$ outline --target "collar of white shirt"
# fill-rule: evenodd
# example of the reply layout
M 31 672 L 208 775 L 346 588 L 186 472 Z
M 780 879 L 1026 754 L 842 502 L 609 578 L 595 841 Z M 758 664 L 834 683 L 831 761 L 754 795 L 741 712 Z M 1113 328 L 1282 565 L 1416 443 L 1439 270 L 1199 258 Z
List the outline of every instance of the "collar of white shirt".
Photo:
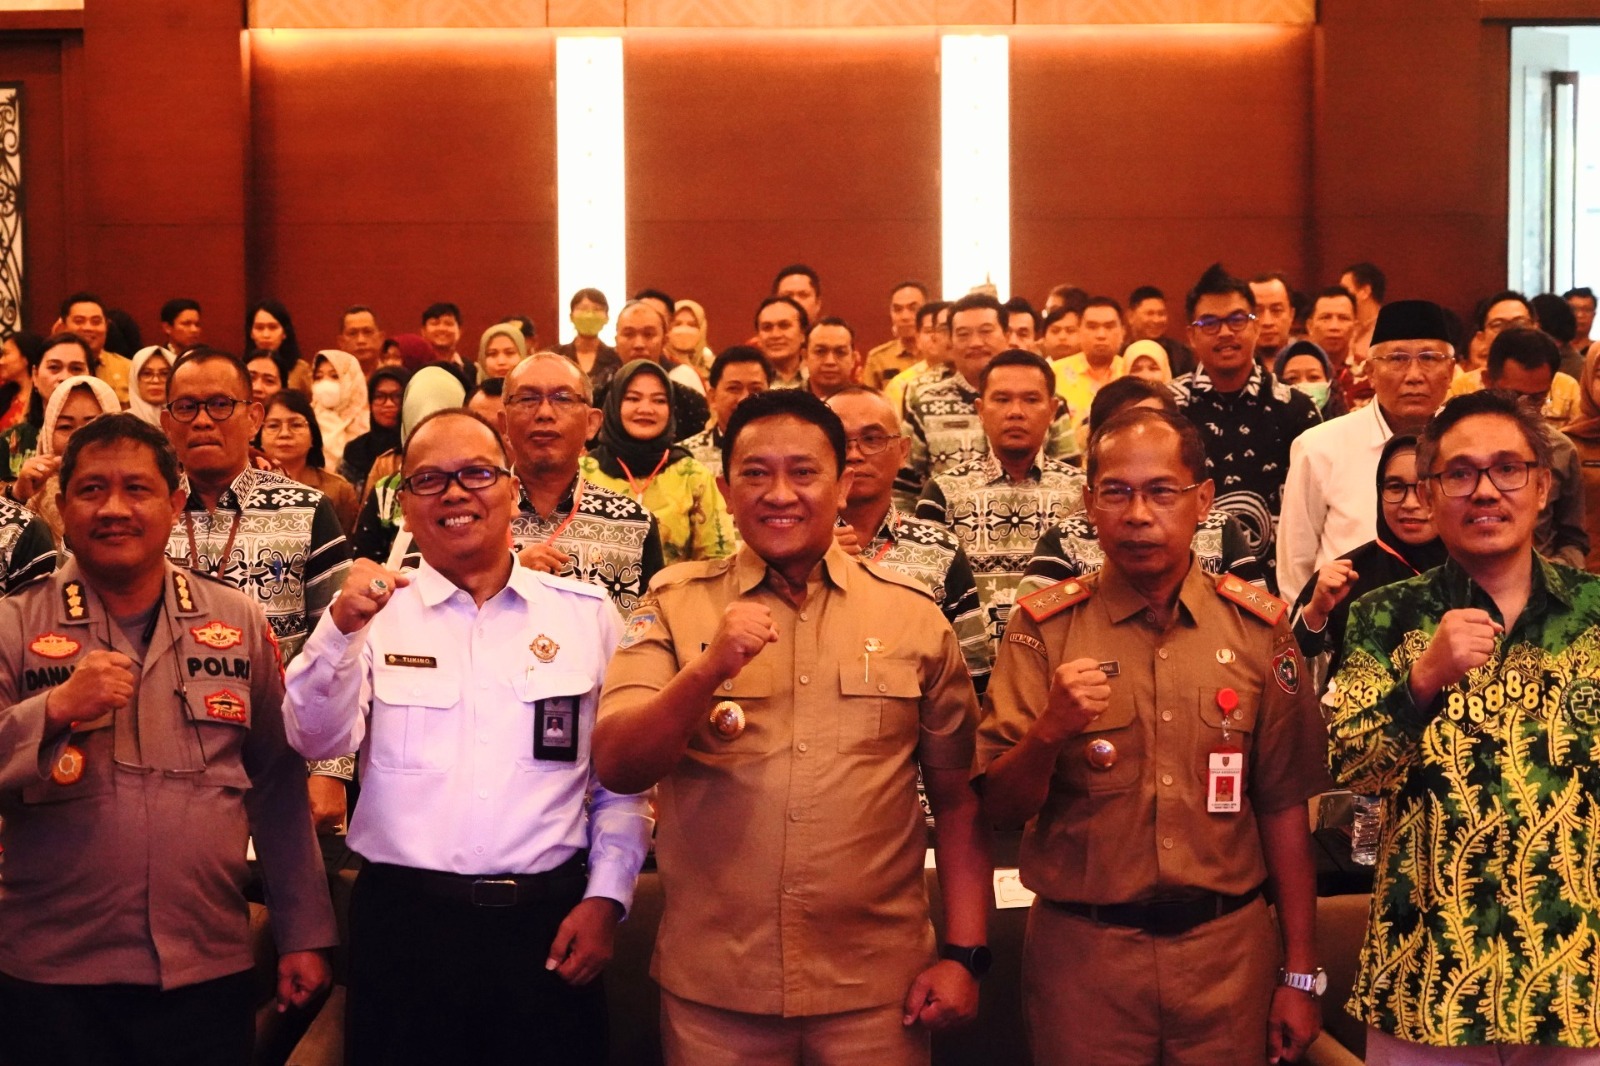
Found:
M 419 568 L 411 573 L 410 577 L 424 606 L 430 608 L 437 606 L 456 594 L 467 595 L 465 591 L 434 568 L 424 559 Z M 507 587 L 527 603 L 532 603 L 543 587 L 539 573 L 519 564 L 513 556 Z

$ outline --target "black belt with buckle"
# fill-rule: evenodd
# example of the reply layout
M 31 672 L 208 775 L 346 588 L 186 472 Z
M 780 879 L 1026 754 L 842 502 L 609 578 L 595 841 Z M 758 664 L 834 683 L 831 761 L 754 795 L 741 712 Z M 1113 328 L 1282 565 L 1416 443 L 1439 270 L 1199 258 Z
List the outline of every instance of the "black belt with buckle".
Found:
M 364 871 L 397 888 L 476 907 L 497 908 L 513 907 L 567 899 L 582 893 L 587 883 L 587 852 L 581 852 L 551 871 L 533 874 L 466 875 L 379 863 L 368 863 Z
M 1174 936 L 1183 934 L 1203 924 L 1239 910 L 1261 896 L 1260 886 L 1242 895 L 1234 896 L 1213 893 L 1182 899 L 1136 903 L 1101 905 L 1049 900 L 1044 901 L 1056 909 L 1100 923 L 1138 929 L 1154 936 Z

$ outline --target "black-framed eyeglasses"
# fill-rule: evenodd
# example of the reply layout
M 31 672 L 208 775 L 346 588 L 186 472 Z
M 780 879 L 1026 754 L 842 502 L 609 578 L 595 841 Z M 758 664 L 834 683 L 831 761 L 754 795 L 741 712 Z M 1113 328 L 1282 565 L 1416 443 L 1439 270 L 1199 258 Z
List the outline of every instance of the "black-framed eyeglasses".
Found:
M 169 402 L 165 408 L 172 417 L 182 423 L 192 423 L 203 408 L 212 422 L 221 422 L 230 419 L 239 405 L 249 402 L 222 396 L 215 396 L 203 401 L 185 398 Z
M 535 412 L 547 402 L 557 414 L 566 414 L 588 405 L 588 401 L 584 397 L 569 390 L 557 390 L 547 393 L 531 390 L 521 390 L 504 399 L 505 406 L 515 409 L 525 409 L 530 413 Z
M 850 444 L 854 444 L 863 456 L 874 455 L 881 453 L 894 441 L 901 439 L 902 435 L 898 434 L 892 435 L 880 433 L 869 433 L 846 438 L 847 451 Z
M 1092 490 L 1093 503 L 1096 508 L 1109 513 L 1121 512 L 1130 506 L 1135 497 L 1142 497 L 1152 510 L 1165 511 L 1173 509 L 1184 495 L 1198 488 L 1204 482 L 1197 482 L 1186 486 L 1155 485 L 1140 487 L 1121 484 L 1102 485 Z
M 470 465 L 451 471 L 429 470 L 412 475 L 401 482 L 401 487 L 413 495 L 421 497 L 435 496 L 444 493 L 452 482 L 458 484 L 465 490 L 474 492 L 485 490 L 492 486 L 503 476 L 510 476 L 510 471 L 499 466 Z
M 1236 311 L 1226 316 L 1204 315 L 1191 322 L 1192 327 L 1207 335 L 1217 335 L 1224 324 L 1232 333 L 1239 333 L 1256 319 L 1256 315 L 1243 311 Z
M 1528 484 L 1531 470 L 1539 466 L 1537 459 L 1536 460 L 1506 461 L 1482 468 L 1465 466 L 1451 468 L 1429 476 L 1438 482 L 1442 493 L 1448 497 L 1458 498 L 1470 496 L 1475 492 L 1486 475 L 1494 488 L 1502 492 L 1514 491 L 1523 488 Z
M 1408 494 L 1415 494 L 1421 503 L 1420 481 L 1407 481 L 1396 479 L 1384 482 L 1380 493 L 1382 501 L 1393 504 L 1398 504 L 1403 502 Z

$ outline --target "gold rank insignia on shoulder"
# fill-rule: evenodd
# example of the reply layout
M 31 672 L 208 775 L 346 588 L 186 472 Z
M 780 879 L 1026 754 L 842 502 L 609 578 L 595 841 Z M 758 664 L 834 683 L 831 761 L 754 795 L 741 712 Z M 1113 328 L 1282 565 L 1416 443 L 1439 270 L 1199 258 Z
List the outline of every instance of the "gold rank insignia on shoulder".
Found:
M 180 611 L 193 611 L 195 608 L 187 574 L 176 570 L 173 575 L 175 597 Z
M 746 725 L 746 714 L 738 703 L 730 700 L 725 700 L 717 703 L 712 709 L 709 720 L 712 731 L 721 739 L 730 741 L 737 738 L 744 732 Z
M 1093 585 L 1085 579 L 1075 578 L 1066 580 L 1020 598 L 1017 602 L 1037 624 L 1088 598 L 1094 591 Z
M 65 616 L 68 620 L 84 620 L 87 616 L 87 610 L 84 595 L 83 585 L 77 581 L 69 581 L 62 586 L 63 607 Z
M 1223 575 L 1218 579 L 1216 587 L 1220 595 L 1261 620 L 1274 625 L 1284 616 L 1289 606 L 1286 602 L 1232 575 Z
M 551 638 L 541 633 L 529 646 L 536 659 L 543 663 L 551 663 L 559 651 L 559 645 Z

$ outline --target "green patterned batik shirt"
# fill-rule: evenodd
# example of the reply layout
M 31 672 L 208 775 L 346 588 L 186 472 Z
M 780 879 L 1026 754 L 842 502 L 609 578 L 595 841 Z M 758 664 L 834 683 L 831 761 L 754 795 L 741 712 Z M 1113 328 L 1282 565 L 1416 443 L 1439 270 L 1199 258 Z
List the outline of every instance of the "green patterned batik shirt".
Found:
M 1439 1047 L 1500 1043 L 1600 1047 L 1600 692 L 1600 579 L 1536 559 L 1531 596 L 1513 628 L 1499 639 L 1495 655 L 1422 709 L 1409 696 L 1409 674 L 1447 610 L 1476 607 L 1500 619 L 1493 601 L 1454 563 L 1361 597 L 1351 611 L 1343 665 L 1330 684 L 1330 768 L 1343 786 L 1382 797 L 1383 822 L 1369 924 L 1350 1010 L 1361 1020 L 1401 1039 Z

